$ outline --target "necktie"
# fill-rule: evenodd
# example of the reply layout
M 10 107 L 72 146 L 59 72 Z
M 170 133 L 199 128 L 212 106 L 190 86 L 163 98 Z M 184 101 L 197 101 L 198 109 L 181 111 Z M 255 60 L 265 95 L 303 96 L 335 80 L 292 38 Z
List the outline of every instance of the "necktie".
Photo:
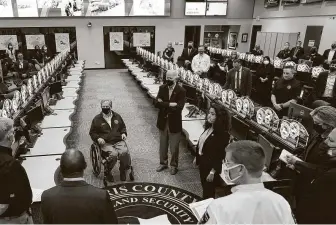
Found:
M 188 55 L 190 55 L 191 51 L 191 49 L 188 50 Z
M 240 81 L 239 77 L 240 75 L 240 71 L 237 71 L 236 84 L 236 89 L 239 90 L 240 86 Z

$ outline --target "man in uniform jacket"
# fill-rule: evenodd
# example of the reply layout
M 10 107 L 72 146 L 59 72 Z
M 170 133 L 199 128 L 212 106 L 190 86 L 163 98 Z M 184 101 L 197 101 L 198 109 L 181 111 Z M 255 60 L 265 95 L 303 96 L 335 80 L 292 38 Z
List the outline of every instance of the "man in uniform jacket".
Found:
M 169 144 L 171 155 L 171 159 L 170 163 L 171 169 L 171 174 L 174 175 L 177 173 L 178 169 L 179 145 L 182 128 L 182 114 L 181 114 L 185 104 L 186 90 L 176 83 L 178 76 L 176 71 L 167 71 L 166 80 L 167 78 L 167 84 L 160 86 L 158 94 L 156 98 L 155 106 L 159 109 L 157 124 L 157 126 L 160 131 L 160 165 L 157 169 L 157 172 L 160 172 L 167 168 L 168 168 L 168 144 Z
M 197 55 L 197 50 L 195 47 L 194 49 L 193 42 L 191 41 L 188 42 L 188 47 L 183 49 L 182 53 L 180 58 L 186 62 L 189 61 L 191 63 L 194 56 Z

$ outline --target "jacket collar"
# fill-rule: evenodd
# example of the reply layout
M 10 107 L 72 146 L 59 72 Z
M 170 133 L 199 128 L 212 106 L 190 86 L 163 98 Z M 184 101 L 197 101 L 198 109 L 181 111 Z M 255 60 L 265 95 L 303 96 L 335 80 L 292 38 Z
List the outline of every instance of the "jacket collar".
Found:
M 112 109 L 111 112 L 112 117 L 110 118 L 114 118 L 115 114 L 115 113 Z M 100 115 L 100 118 L 104 119 L 104 116 L 102 112 L 98 115 Z
M 78 180 L 80 181 L 62 181 L 62 183 L 60 185 L 64 187 L 72 187 L 83 186 L 87 186 L 88 184 L 87 182 L 83 180 Z
M 11 156 L 12 156 L 12 149 L 7 147 L 1 146 L 0 147 L 0 154 L 7 154 Z

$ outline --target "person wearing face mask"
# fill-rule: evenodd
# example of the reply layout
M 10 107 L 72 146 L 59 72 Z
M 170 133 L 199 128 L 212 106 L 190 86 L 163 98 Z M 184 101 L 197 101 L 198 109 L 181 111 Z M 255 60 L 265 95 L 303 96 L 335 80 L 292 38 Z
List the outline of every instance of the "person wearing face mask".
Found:
M 251 51 L 251 55 L 252 54 L 256 56 L 262 56 L 263 55 L 263 51 L 260 49 L 260 45 L 256 44 L 258 45 L 255 45 L 255 48 Z
M 313 90 L 313 98 L 314 100 L 313 105 L 319 104 L 320 105 L 330 105 L 334 107 L 336 107 L 336 60 L 332 60 L 330 64 L 329 71 L 325 71 L 320 73 L 315 83 L 315 87 Z
M 176 71 L 172 70 L 168 70 L 166 76 L 166 83 L 160 86 L 158 94 L 155 101 L 155 107 L 159 109 L 157 123 L 157 127 L 160 132 L 160 164 L 156 171 L 160 172 L 168 168 L 168 146 L 169 146 L 171 155 L 171 159 L 170 164 L 171 169 L 170 171 L 171 175 L 175 175 L 178 171 L 179 145 L 181 136 L 182 128 L 182 111 L 184 107 L 186 99 L 186 92 L 184 88 L 177 84 L 178 75 Z
M 12 146 L 15 141 L 14 126 L 13 120 L 6 118 L 0 118 L 0 192 L 0 224 L 23 224 L 27 223 L 32 224 L 32 218 L 30 212 L 30 206 L 32 202 L 32 191 L 28 177 L 25 170 L 19 161 L 15 160 L 12 156 Z
M 296 71 L 294 67 L 292 66 L 285 66 L 283 70 L 283 76 L 279 79 L 277 81 L 274 86 L 272 90 L 271 101 L 273 105 L 274 108 L 280 117 L 289 115 L 288 114 L 288 109 L 290 105 L 291 102 L 296 103 L 297 99 L 299 96 L 301 92 L 301 85 L 300 81 L 296 80 L 294 77 Z
M 323 60 L 324 60 L 322 56 L 318 53 L 317 49 L 315 46 L 310 49 L 310 54 L 305 57 L 305 59 L 311 61 L 312 63 L 312 67 L 322 66 L 323 64 Z
M 302 59 L 304 55 L 304 49 L 302 47 L 302 42 L 300 41 L 298 41 L 296 47 L 292 48 L 290 53 L 291 57 L 291 60 L 296 63 L 298 63 L 299 59 Z
M 270 58 L 266 55 L 263 59 L 263 63 L 259 65 L 256 71 L 257 80 L 256 81 L 256 88 L 258 96 L 258 98 L 260 102 L 263 106 L 268 106 L 270 105 L 270 101 L 269 97 L 271 93 L 273 79 L 274 77 L 274 67 L 270 62 Z
M 7 53 L 9 57 L 12 61 L 12 62 L 16 62 L 16 58 L 17 52 L 14 48 L 12 43 L 8 43 L 8 48 L 7 48 L 5 53 Z
M 283 50 L 282 50 L 278 53 L 276 57 L 279 59 L 283 60 L 284 61 L 290 61 L 291 59 L 291 53 L 290 46 L 289 42 L 286 42 L 284 46 Z
M 180 59 L 184 61 L 184 63 L 189 63 L 190 65 L 193 58 L 197 53 L 197 49 L 193 47 L 195 46 L 194 45 L 193 41 L 189 41 L 188 44 L 187 48 L 184 48 L 180 57 Z
M 336 169 L 336 129 L 333 129 L 324 141 L 319 144 L 318 148 L 318 152 L 316 152 L 315 156 L 308 161 L 300 161 L 291 156 L 286 157 L 289 167 L 297 171 L 296 192 L 297 218 L 299 223 L 314 223 L 318 224 L 335 223 L 335 220 L 333 215 L 335 211 L 335 203 L 336 197 L 333 193 L 334 191 L 329 188 L 330 192 L 327 191 L 327 187 L 331 185 L 335 188 L 336 184 L 335 179 L 333 179 L 333 183 L 324 183 L 322 184 L 319 178 L 329 171 Z
M 329 63 L 330 64 L 332 60 L 336 60 L 336 41 L 334 41 L 331 46 L 331 48 L 324 51 L 323 56 L 326 69 L 330 68 L 329 67 Z
M 198 50 L 198 54 L 194 56 L 194 57 L 192 60 L 192 65 L 191 63 L 192 71 L 200 76 L 200 78 L 207 78 L 209 69 L 210 69 L 211 63 L 210 56 L 205 53 L 205 51 L 204 46 L 199 46 Z
M 230 136 L 228 132 L 230 128 L 230 116 L 226 109 L 218 105 L 212 105 L 209 110 L 207 115 L 207 119 L 204 126 L 204 131 L 200 137 L 197 145 L 196 152 L 196 156 L 193 163 L 199 166 L 200 177 L 203 190 L 203 199 L 211 198 L 215 198 L 215 188 L 219 183 L 219 175 L 221 172 L 222 161 L 225 157 L 225 147 L 229 144 Z
M 163 52 L 163 56 L 162 58 L 166 60 L 166 58 L 169 62 L 173 62 L 174 60 L 174 56 L 175 50 L 172 46 L 172 42 L 169 42 L 167 47 Z
M 252 86 L 252 75 L 250 69 L 246 68 L 242 66 L 242 60 L 238 59 L 233 59 L 233 64 L 234 68 L 229 71 L 227 75 L 226 82 L 224 86 L 224 89 L 230 89 L 235 91 L 238 95 L 243 96 L 251 96 Z
M 131 158 L 125 141 L 127 137 L 127 133 L 126 126 L 122 118 L 119 114 L 112 110 L 112 100 L 101 100 L 101 106 L 102 112 L 95 117 L 92 122 L 89 134 L 92 140 L 100 145 L 102 150 L 107 156 L 106 162 L 104 168 L 105 169 L 104 174 L 105 177 L 108 182 L 114 182 L 114 178 L 111 172 L 117 162 L 119 157 L 120 163 L 120 180 L 125 182 L 126 178 L 126 171 L 131 170 Z
M 265 154 L 263 149 L 260 144 L 252 141 L 243 140 L 231 143 L 226 148 L 226 153 L 225 162 L 222 166 L 222 178 L 228 183 L 238 185 L 231 189 L 232 194 L 213 200 L 209 205 L 205 213 L 198 224 L 295 224 L 290 206 L 284 198 L 278 194 L 265 188 L 261 179 L 265 162 Z

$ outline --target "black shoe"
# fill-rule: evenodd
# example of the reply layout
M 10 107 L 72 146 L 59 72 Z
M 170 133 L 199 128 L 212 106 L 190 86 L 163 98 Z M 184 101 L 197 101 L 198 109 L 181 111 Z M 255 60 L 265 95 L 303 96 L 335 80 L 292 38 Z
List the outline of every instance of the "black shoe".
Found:
M 125 170 L 120 170 L 120 180 L 122 181 L 126 181 L 126 175 Z
M 109 174 L 105 176 L 106 180 L 111 183 L 115 182 L 114 181 L 114 178 L 112 174 Z
M 155 170 L 158 172 L 160 172 L 168 168 L 168 166 L 166 165 L 161 165 Z
M 171 175 L 175 175 L 178 171 L 178 169 L 174 167 L 172 169 L 171 167 L 170 173 Z

